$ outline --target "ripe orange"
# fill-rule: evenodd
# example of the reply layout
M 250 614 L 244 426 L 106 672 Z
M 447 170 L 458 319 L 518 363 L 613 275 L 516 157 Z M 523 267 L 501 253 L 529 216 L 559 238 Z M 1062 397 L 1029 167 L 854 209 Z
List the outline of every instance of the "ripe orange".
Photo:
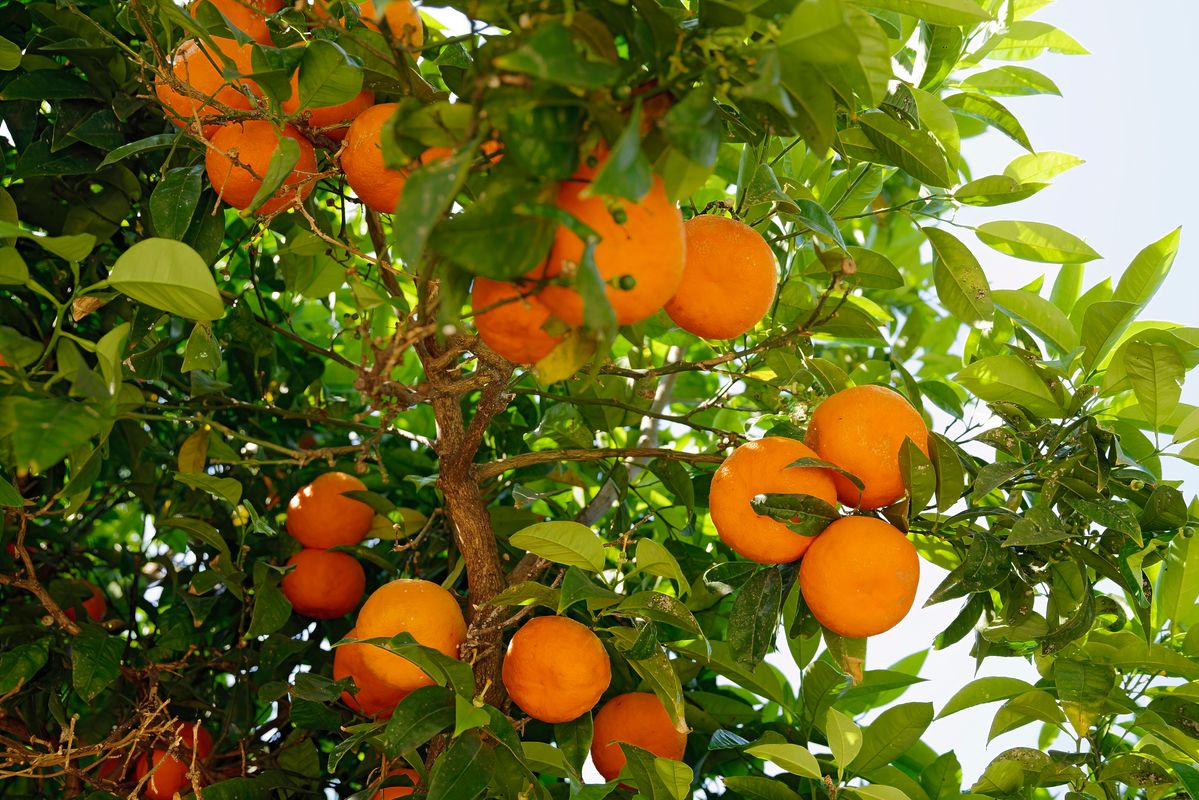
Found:
M 512 701 L 528 715 L 543 722 L 558 723 L 570 721 L 589 711 L 607 689 L 611 678 L 609 658 L 601 642 L 591 629 L 569 618 L 557 616 L 544 616 L 531 619 L 512 636 L 502 667 L 502 681 Z
M 287 564 L 296 568 L 282 579 L 281 590 L 298 613 L 316 619 L 331 619 L 343 616 L 354 609 L 363 596 L 365 588 L 365 573 L 360 563 L 352 556 L 343 552 L 319 549 L 303 549 L 291 557 Z
M 449 591 L 432 582 L 412 579 L 398 579 L 384 585 L 370 595 L 358 613 L 356 628 L 361 639 L 390 638 L 401 632 L 409 632 L 418 643 L 435 649 L 452 658 L 458 658 L 460 646 L 466 637 L 466 624 L 457 601 Z M 387 686 L 406 692 L 435 683 L 419 667 L 400 656 L 377 647 L 369 646 L 362 653 L 363 666 L 372 676 Z
M 594 230 L 600 238 L 594 253 L 597 270 L 607 285 L 606 291 L 620 325 L 632 324 L 651 316 L 675 294 L 682 280 L 685 243 L 681 214 L 667 196 L 662 181 L 655 176 L 649 193 L 638 202 L 620 201 L 624 222 L 618 224 L 602 197 L 582 197 L 600 167 L 585 167 L 559 186 L 557 205 Z M 543 273 L 544 277 L 573 276 L 585 251 L 584 242 L 566 226 L 559 226 L 553 247 Z M 557 317 L 573 327 L 583 323 L 583 300 L 573 287 L 550 284 L 537 296 Z
M 904 486 L 899 464 L 899 453 L 905 438 L 910 438 L 927 457 L 929 432 L 919 412 L 901 395 L 885 386 L 865 385 L 842 390 L 826 398 L 812 413 L 804 441 L 823 459 L 854 475 L 862 481 L 866 490 L 861 491 L 842 475 L 834 474 L 839 499 L 844 505 L 866 509 L 877 509 L 891 504 L 903 496 Z
M 89 619 L 96 623 L 103 620 L 107 611 L 107 605 L 105 596 L 98 586 L 88 581 L 78 581 L 77 583 L 90 591 L 90 595 L 80 603 Z M 65 608 L 65 614 L 73 622 L 76 618 L 76 612 L 74 608 Z
M 375 793 L 372 800 L 394 800 L 394 798 L 405 797 L 412 795 L 420 779 L 419 773 L 409 768 L 399 768 L 390 770 L 387 777 L 393 777 L 406 776 L 411 782 L 412 786 L 398 786 L 385 788 Z
M 212 102 L 232 109 L 249 110 L 252 102 L 243 89 L 258 93 L 258 87 L 252 80 L 227 80 L 222 74 L 225 65 L 220 55 L 232 60 L 237 70 L 244 75 L 252 72 L 250 44 L 238 45 L 234 40 L 225 38 L 212 38 L 219 54 L 205 49 L 193 40 L 188 40 L 179 45 L 171 57 L 170 69 L 176 78 Z M 176 90 L 159 75 L 155 80 L 155 92 L 168 120 L 180 128 L 185 128 L 197 117 L 202 123 L 220 115 L 221 110 L 203 99 L 195 98 Z M 203 125 L 202 130 L 205 136 L 210 136 L 217 129 L 217 125 Z
M 265 19 L 265 15 L 276 13 L 283 8 L 283 0 L 201 0 L 192 4 L 191 11 L 194 18 L 201 2 L 209 2 L 237 28 L 260 44 L 271 45 L 272 41 Z
M 363 653 L 373 646 L 361 644 L 347 644 L 334 649 L 333 677 L 335 681 L 348 677 L 352 677 L 358 690 L 356 695 L 344 690 L 341 695 L 341 700 L 355 712 L 372 717 L 390 717 L 396 705 L 402 700 L 406 693 L 385 685 L 374 678 L 365 668 L 363 662 Z M 356 629 L 351 629 L 346 638 L 360 638 Z
M 379 213 L 394 213 L 410 169 L 396 170 L 387 168 L 384 163 L 381 141 L 382 129 L 398 107 L 398 103 L 384 103 L 375 105 L 360 113 L 349 127 L 341 155 L 341 165 L 348 183 L 363 204 Z
M 296 492 L 289 502 L 286 523 L 287 531 L 306 548 L 324 549 L 340 545 L 355 545 L 360 543 L 370 530 L 375 516 L 374 510 L 365 503 L 342 495 L 347 491 L 361 491 L 367 489 L 361 480 L 349 474 L 335 471 L 322 474 Z
M 738 337 L 752 329 L 769 310 L 774 298 L 777 276 L 774 254 L 762 236 L 751 227 L 735 219 L 703 214 L 685 222 L 686 248 L 683 278 L 677 293 L 666 303 L 665 310 L 672 320 L 686 331 L 707 339 L 728 339 Z
M 782 522 L 756 513 L 750 504 L 755 495 L 776 493 L 812 495 L 835 506 L 836 492 L 831 471 L 810 467 L 788 467 L 801 458 L 817 458 L 816 454 L 801 442 L 783 437 L 766 437 L 740 446 L 720 465 L 712 480 L 709 499 L 709 509 L 712 520 L 722 541 L 743 557 L 764 564 L 790 563 L 804 555 L 814 539 L 794 533 Z
M 258 208 L 256 213 L 263 216 L 275 213 L 302 201 L 312 192 L 317 166 L 313 147 L 293 126 L 285 125 L 281 135 L 272 123 L 260 119 L 223 125 L 211 136 L 211 146 L 205 152 L 206 171 L 210 182 L 222 200 L 237 209 L 247 209 L 262 184 L 272 156 L 283 135 L 299 143 L 300 157 L 293 170 L 273 196 Z
M 135 774 L 138 782 L 153 770 L 153 773 L 145 785 L 145 797 L 149 800 L 171 800 L 177 792 L 182 793 L 190 784 L 187 774 L 191 767 L 191 755 L 193 750 L 197 761 L 202 761 L 210 754 L 213 744 L 211 736 L 206 730 L 193 723 L 181 723 L 178 730 L 183 743 L 186 761 L 169 754 L 165 748 L 154 749 L 148 757 L 143 755 L 136 761 Z
M 378 31 L 380 22 L 385 18 L 395 41 L 413 49 L 421 47 L 424 42 L 424 27 L 418 11 L 410 0 L 386 0 L 381 13 L 377 11 L 372 0 L 366 0 L 358 5 L 362 21 L 368 27 Z
M 835 521 L 816 538 L 800 565 L 799 580 L 804 599 L 815 617 L 825 627 L 843 636 L 854 638 L 868 637 L 886 631 L 901 621 L 913 605 L 919 578 L 919 560 L 915 547 L 898 529 L 879 519 L 851 515 Z
M 591 754 L 595 767 L 606 780 L 613 780 L 618 776 L 626 761 L 626 757 L 618 742 L 626 742 L 649 751 L 659 758 L 682 760 L 686 745 L 686 734 L 675 727 L 661 701 L 652 693 L 626 693 L 609 700 L 594 717 Z
M 496 281 L 481 276 L 475 278 L 471 296 L 472 309 L 476 312 L 473 319 L 480 336 L 487 345 L 498 354 L 516 364 L 534 364 L 546 356 L 563 340 L 563 336 L 549 334 L 542 327 L 551 317 L 550 311 L 534 296 L 521 296 L 526 293 L 518 284 Z

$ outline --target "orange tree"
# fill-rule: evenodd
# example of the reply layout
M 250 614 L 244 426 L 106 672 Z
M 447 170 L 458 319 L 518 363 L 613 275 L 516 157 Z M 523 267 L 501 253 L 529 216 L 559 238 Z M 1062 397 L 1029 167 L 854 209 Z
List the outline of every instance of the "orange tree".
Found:
M 1008 211 L 1079 160 L 1034 148 L 1004 97 L 1057 91 L 1050 77 L 1020 64 L 1044 52 L 1081 53 L 1069 35 L 1035 19 L 1035 0 L 448 0 L 422 16 L 405 3 L 132 0 L 0 1 L 0 506 L 0 795 L 7 797 L 397 797 L 712 797 L 912 800 L 1064 794 L 1073 800 L 1199 796 L 1199 556 L 1192 544 L 1197 511 L 1162 465 L 1198 457 L 1199 411 L 1179 401 L 1183 376 L 1199 359 L 1195 329 L 1137 319 L 1171 268 L 1178 232 L 1147 246 L 1114 281 L 1085 282 L 1083 264 L 1100 257 L 1077 236 Z M 930 600 L 961 608 L 950 627 L 914 648 L 968 648 L 974 658 L 1030 661 L 1040 678 L 991 677 L 944 686 L 945 706 L 899 701 L 920 659 L 885 670 L 867 660 L 865 639 L 910 614 L 919 570 L 946 571 Z M 934 716 L 998 701 L 992 734 L 1040 722 L 1043 732 L 964 779 L 957 757 L 920 741 Z M 974 253 L 982 247 L 1057 270 L 1016 290 L 993 290 Z M 972 176 L 963 149 L 990 128 L 1027 150 L 997 175 Z

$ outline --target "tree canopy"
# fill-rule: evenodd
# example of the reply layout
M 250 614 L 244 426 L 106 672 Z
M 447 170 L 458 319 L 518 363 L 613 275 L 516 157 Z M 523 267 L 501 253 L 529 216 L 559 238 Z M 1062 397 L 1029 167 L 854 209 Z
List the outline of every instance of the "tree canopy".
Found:
M 1199 798 L 1199 502 L 1162 471 L 1170 458 L 1199 463 L 1199 409 L 1180 401 L 1183 378 L 1199 361 L 1199 329 L 1140 317 L 1167 278 L 1181 239 L 1168 223 L 1114 280 L 1087 281 L 1085 265 L 1101 257 L 1081 237 L 1013 210 L 1081 159 L 1035 148 L 1006 98 L 1059 92 L 1051 77 L 1025 64 L 1044 53 L 1085 54 L 1078 41 L 1035 16 L 1047 0 L 560 0 L 316 1 L 0 0 L 0 788 L 0 797 L 389 798 L 689 798 L 910 800 Z M 858 629 L 836 622 L 813 597 L 877 614 L 845 588 L 891 545 L 947 573 L 929 601 L 961 609 L 948 627 L 897 665 L 875 664 Z M 935 719 L 996 702 L 990 736 L 1039 724 L 976 777 L 921 739 Z M 885 452 L 850 470 L 816 444 L 813 413 L 852 387 L 890 387 L 851 421 L 859 437 L 898 436 Z M 944 704 L 903 701 L 930 648 L 1033 663 L 1040 678 L 985 677 L 944 686 Z M 692 219 L 744 222 L 725 246 L 684 322 L 680 287 L 697 287 Z M 569 707 L 575 696 L 552 688 L 521 693 L 519 670 L 556 667 L 597 691 L 570 720 L 531 709 L 536 700 Z M 769 302 L 732 336 L 693 332 L 737 313 L 750 288 L 751 247 L 765 254 Z M 1052 273 L 1014 290 L 992 289 L 975 253 L 984 247 Z M 995 176 L 971 173 L 971 138 L 997 131 L 1027 151 Z M 767 523 L 814 557 L 748 558 L 737 536 Z M 833 549 L 832 527 L 881 531 L 870 553 Z M 613 720 L 630 692 L 665 712 L 631 727 Z M 369 699 L 370 670 L 406 670 L 420 680 Z M 898 493 L 870 504 L 866 469 L 897 469 Z M 513 656 L 532 619 L 559 625 L 527 656 Z M 735 525 L 713 510 L 732 481 L 740 495 Z M 773 450 L 783 461 L 734 468 L 730 455 Z M 311 579 L 297 553 L 316 553 L 330 572 Z M 926 436 L 904 433 L 896 416 L 908 406 Z M 963 206 L 989 210 L 975 227 L 954 218 Z M 364 662 L 357 672 L 333 665 L 341 650 Z M 810 476 L 811 484 L 770 482 L 781 474 Z

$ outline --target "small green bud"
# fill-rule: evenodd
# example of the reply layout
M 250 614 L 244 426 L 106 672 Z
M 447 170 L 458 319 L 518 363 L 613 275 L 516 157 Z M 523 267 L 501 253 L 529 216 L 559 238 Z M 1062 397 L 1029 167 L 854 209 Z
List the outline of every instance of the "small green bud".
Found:
M 618 278 L 617 283 L 618 288 L 625 291 L 632 291 L 636 286 L 637 282 L 635 277 L 626 273 Z

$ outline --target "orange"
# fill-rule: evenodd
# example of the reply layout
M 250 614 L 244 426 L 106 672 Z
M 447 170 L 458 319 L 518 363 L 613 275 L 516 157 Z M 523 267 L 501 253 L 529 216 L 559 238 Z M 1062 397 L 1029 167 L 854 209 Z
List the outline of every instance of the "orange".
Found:
M 363 653 L 373 646 L 361 644 L 348 644 L 334 649 L 333 677 L 335 681 L 348 677 L 352 677 L 358 690 L 356 695 L 344 690 L 341 695 L 341 700 L 355 712 L 372 717 L 389 717 L 398 703 L 403 699 L 406 693 L 389 687 L 373 678 L 363 665 Z M 351 629 L 346 638 L 360 638 L 356 629 Z
M 638 202 L 619 201 L 620 214 L 625 221 L 618 223 L 602 197 L 582 197 L 598 170 L 599 166 L 581 168 L 574 177 L 560 185 L 556 205 L 590 227 L 600 237 L 594 255 L 598 272 L 607 285 L 606 291 L 619 325 L 628 325 L 647 318 L 661 308 L 677 291 L 682 279 L 685 242 L 681 214 L 667 196 L 662 181 L 655 175 L 649 193 Z M 553 247 L 543 273 L 546 278 L 574 276 L 585 249 L 583 240 L 565 226 L 559 226 Z M 537 296 L 557 317 L 573 327 L 583 323 L 583 300 L 573 287 L 550 284 Z
M 204 49 L 195 40 L 187 40 L 180 44 L 171 57 L 170 68 L 176 78 L 216 105 L 238 110 L 249 110 L 252 102 L 243 89 L 258 93 L 257 85 L 248 80 L 228 80 L 221 74 L 225 66 L 221 55 L 232 60 L 238 72 L 248 74 L 252 72 L 250 44 L 238 45 L 234 40 L 225 38 L 212 38 L 219 54 Z M 177 90 L 159 76 L 155 78 L 155 92 L 167 118 L 178 127 L 186 128 L 196 117 L 202 122 L 216 118 L 221 114 L 221 109 L 209 104 L 206 100 L 190 96 Z M 217 125 L 205 125 L 202 129 L 205 136 L 209 136 L 217 129 Z
M 686 249 L 683 278 L 678 291 L 665 305 L 665 311 L 675 323 L 688 332 L 707 339 L 731 339 L 747 333 L 764 317 L 773 303 L 777 277 L 774 254 L 762 236 L 751 227 L 735 219 L 704 214 L 685 222 Z
M 591 629 L 569 618 L 556 616 L 544 616 L 532 619 L 518 630 L 511 639 L 502 667 L 502 681 L 512 701 L 528 715 L 543 722 L 558 723 L 570 721 L 589 711 L 597 702 L 609 685 L 611 677 L 609 658 L 601 642 Z
M 613 780 L 618 776 L 626 761 L 626 757 L 618 742 L 625 742 L 649 751 L 659 758 L 682 760 L 686 745 L 686 734 L 675 727 L 661 701 L 652 693 L 626 693 L 609 700 L 594 717 L 591 754 L 595 767 L 606 780 Z
M 387 778 L 405 776 L 411 781 L 412 786 L 397 786 L 385 788 L 375 793 L 372 800 L 394 800 L 394 798 L 404 797 L 412 795 L 420 779 L 419 773 L 409 768 L 400 768 L 389 771 Z
M 536 363 L 547 355 L 563 340 L 563 336 L 549 334 L 543 327 L 551 316 L 550 312 L 536 297 L 530 296 L 517 284 L 498 281 L 479 276 L 475 278 L 471 296 L 472 309 L 476 312 L 473 319 L 480 336 L 491 349 L 513 363 L 527 365 Z
M 372 106 L 359 114 L 349 128 L 341 155 L 341 165 L 348 183 L 363 204 L 379 213 L 394 214 L 403 186 L 412 169 L 394 170 L 385 166 L 380 138 L 383 127 L 399 107 L 397 103 L 385 103 Z
M 171 800 L 177 792 L 183 793 L 190 784 L 187 774 L 191 767 L 193 744 L 196 761 L 201 761 L 208 756 L 212 748 L 212 739 L 206 730 L 193 723 L 181 723 L 178 732 L 183 742 L 185 761 L 172 755 L 164 748 L 153 750 L 149 757 L 142 755 L 136 763 L 135 774 L 138 781 L 154 770 L 144 789 L 144 797 L 150 800 Z
M 844 505 L 866 509 L 882 508 L 901 498 L 905 491 L 899 463 L 899 453 L 905 439 L 910 438 L 927 457 L 929 432 L 919 412 L 900 394 L 884 386 L 866 385 L 843 390 L 826 398 L 811 414 L 805 441 L 821 458 L 860 478 L 865 488 L 863 492 L 841 474 L 834 474 L 839 499 Z
M 221 126 L 211 137 L 212 146 L 206 149 L 205 162 L 208 179 L 222 200 L 235 208 L 246 209 L 263 183 L 272 156 L 283 135 L 299 143 L 300 156 L 294 168 L 274 195 L 259 207 L 255 213 L 263 216 L 275 213 L 302 201 L 312 192 L 317 167 L 313 147 L 293 126 L 285 125 L 281 134 L 272 123 L 262 120 L 250 120 Z
M 264 15 L 276 13 L 283 8 L 283 0 L 199 0 L 212 4 L 233 25 L 260 44 L 271 45 L 272 41 Z M 191 10 L 192 16 L 195 17 L 199 6 L 198 2 L 192 5 Z
M 93 583 L 86 581 L 79 581 L 75 582 L 90 591 L 90 595 L 80 603 L 89 619 L 96 623 L 103 620 L 107 611 L 106 599 L 102 591 Z M 75 608 L 71 607 L 65 609 L 66 616 L 73 621 L 77 618 Z
M 901 621 L 913 605 L 919 578 L 919 560 L 915 547 L 898 529 L 879 519 L 851 515 L 835 521 L 816 538 L 800 565 L 799 582 L 805 600 L 812 613 L 824 627 L 846 637 L 861 638 L 884 632 Z
M 369 505 L 341 494 L 347 491 L 363 491 L 367 487 L 357 478 L 344 472 L 328 472 L 319 476 L 296 492 L 289 502 L 286 523 L 287 531 L 306 548 L 324 549 L 340 545 L 355 545 L 360 543 L 370 530 L 376 513 Z
M 709 509 L 712 520 L 722 541 L 743 557 L 764 564 L 790 563 L 803 556 L 814 539 L 794 533 L 784 523 L 754 511 L 750 503 L 756 495 L 776 493 L 812 495 L 832 505 L 836 505 L 836 491 L 831 470 L 810 467 L 788 467 L 801 458 L 817 458 L 816 454 L 801 442 L 783 437 L 768 437 L 739 446 L 718 468 L 711 483 Z
M 420 48 L 424 42 L 424 27 L 418 11 L 409 0 L 399 0 L 385 1 L 381 15 L 375 8 L 374 3 L 370 0 L 366 0 L 358 5 L 362 21 L 366 26 L 379 31 L 378 23 L 385 19 L 396 42 L 411 48 Z
M 303 549 L 291 557 L 286 564 L 296 567 L 282 579 L 281 590 L 298 613 L 317 619 L 331 619 L 343 616 L 354 609 L 363 596 L 365 588 L 365 573 L 360 563 L 352 556 L 343 552 L 319 549 Z
M 449 591 L 432 582 L 412 579 L 398 579 L 382 586 L 370 595 L 358 613 L 356 628 L 361 639 L 389 638 L 406 631 L 419 643 L 453 658 L 459 658 L 459 649 L 466 636 L 466 624 L 457 601 Z M 362 653 L 363 666 L 371 676 L 387 686 L 406 692 L 435 683 L 419 667 L 400 656 L 370 645 Z

